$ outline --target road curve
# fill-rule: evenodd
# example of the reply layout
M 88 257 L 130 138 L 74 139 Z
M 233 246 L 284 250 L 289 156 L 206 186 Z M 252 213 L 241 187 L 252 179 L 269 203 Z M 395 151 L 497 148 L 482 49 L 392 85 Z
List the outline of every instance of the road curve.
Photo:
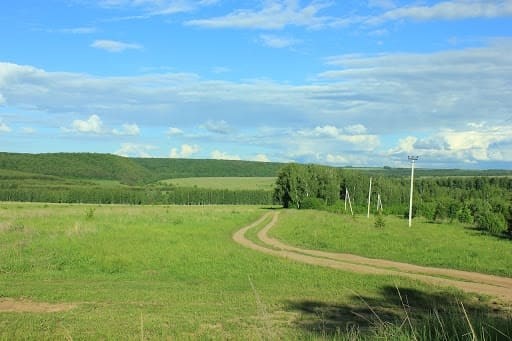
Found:
M 459 270 L 421 266 L 411 264 L 380 259 L 367 258 L 350 254 L 329 252 L 305 249 L 291 246 L 268 236 L 268 231 L 277 224 L 279 216 L 279 211 L 266 213 L 256 221 L 240 229 L 233 234 L 233 240 L 246 247 L 263 253 L 303 263 L 359 273 L 368 274 L 391 275 L 411 278 L 435 285 L 455 287 L 467 292 L 483 294 L 500 298 L 509 303 L 512 303 L 512 278 L 503 277 Z M 268 219 L 271 219 L 257 234 L 260 243 L 256 243 L 246 238 L 245 233 L 250 229 L 258 226 Z

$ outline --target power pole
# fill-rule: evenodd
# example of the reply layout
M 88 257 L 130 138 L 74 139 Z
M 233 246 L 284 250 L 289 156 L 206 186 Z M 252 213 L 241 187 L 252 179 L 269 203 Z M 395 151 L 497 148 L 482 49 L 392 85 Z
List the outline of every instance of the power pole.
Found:
M 372 177 L 370 177 L 369 187 L 368 202 L 368 206 L 367 217 L 368 219 L 370 215 L 370 211 L 371 195 L 372 179 Z
M 348 189 L 346 189 L 345 207 L 346 210 L 346 201 L 348 200 L 349 205 L 352 217 L 354 215 L 351 202 L 350 195 Z
M 418 159 L 420 157 L 416 156 L 408 156 L 408 160 L 411 161 L 411 176 L 410 195 L 409 215 L 409 227 L 413 226 L 412 225 L 412 213 L 413 193 L 413 187 L 414 169 L 415 163 Z

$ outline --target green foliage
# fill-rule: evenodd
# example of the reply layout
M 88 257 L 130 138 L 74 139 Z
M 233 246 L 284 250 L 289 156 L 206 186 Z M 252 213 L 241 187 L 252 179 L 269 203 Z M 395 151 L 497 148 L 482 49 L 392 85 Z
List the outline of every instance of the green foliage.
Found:
M 12 173 L 8 175 L 20 177 L 28 173 L 38 174 L 41 178 L 50 176 L 74 179 L 113 180 L 132 185 L 137 184 L 145 184 L 160 180 L 175 178 L 196 177 L 275 177 L 283 164 L 248 161 L 216 160 L 140 158 L 128 158 L 115 155 L 90 153 L 60 153 L 34 154 L 0 153 L 0 169 L 7 170 Z
M 131 161 L 149 171 L 152 175 L 152 179 L 161 180 L 176 178 L 203 177 L 275 177 L 278 173 L 283 164 L 279 163 L 232 160 L 191 159 L 148 158 L 130 158 Z
M 319 198 L 308 197 L 303 200 L 302 204 L 301 209 L 314 209 L 321 210 L 326 209 L 326 202 Z
M 94 216 L 95 208 L 91 207 L 87 207 L 89 208 L 86 208 L 85 215 L 86 219 L 92 219 Z
M 165 180 L 161 181 L 162 183 L 179 187 L 195 187 L 205 189 L 226 190 L 258 190 L 273 191 L 277 177 L 191 177 L 189 178 L 181 178 Z
M 475 222 L 479 228 L 486 230 L 494 234 L 500 234 L 505 231 L 506 227 L 506 223 L 505 219 L 502 214 L 498 213 L 491 212 L 490 210 L 479 211 L 475 218 Z
M 311 208 L 312 203 L 311 200 L 318 199 L 324 202 L 324 206 L 333 205 L 339 200 L 340 190 L 340 180 L 335 169 L 328 167 L 313 165 L 308 165 L 288 164 L 281 169 L 276 182 L 276 186 L 274 194 L 277 201 L 287 208 L 289 207 L 302 208 L 305 201 L 308 201 L 307 208 Z
M 379 213 L 375 215 L 375 219 L 374 226 L 377 228 L 383 228 L 385 227 L 385 223 L 384 218 L 382 213 Z
M 468 207 L 464 206 L 457 211 L 457 220 L 461 223 L 473 223 L 473 216 L 471 215 L 471 211 Z

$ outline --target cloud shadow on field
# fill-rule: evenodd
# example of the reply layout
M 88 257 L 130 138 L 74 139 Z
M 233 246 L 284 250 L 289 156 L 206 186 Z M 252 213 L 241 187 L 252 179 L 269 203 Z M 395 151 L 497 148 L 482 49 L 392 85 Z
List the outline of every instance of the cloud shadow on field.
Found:
M 368 297 L 354 295 L 342 303 L 307 300 L 297 300 L 284 302 L 287 310 L 300 313 L 294 323 L 295 327 L 311 337 L 325 337 L 330 338 L 339 336 L 364 337 L 406 338 L 411 337 L 419 339 L 471 339 L 471 328 L 465 316 L 466 312 L 473 328 L 479 337 L 485 334 L 485 339 L 500 340 L 512 340 L 512 311 L 510 306 L 504 306 L 494 302 L 443 291 L 429 292 L 417 289 L 403 287 L 385 286 L 379 290 L 378 296 Z

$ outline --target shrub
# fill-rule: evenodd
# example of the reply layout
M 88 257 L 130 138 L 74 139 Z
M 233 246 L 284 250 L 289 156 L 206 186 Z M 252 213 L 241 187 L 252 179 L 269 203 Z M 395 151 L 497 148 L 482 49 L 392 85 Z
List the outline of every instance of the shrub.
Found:
M 312 197 L 308 197 L 303 200 L 300 208 L 303 209 L 317 209 L 321 210 L 326 208 L 326 205 L 324 200 L 318 198 Z
M 88 208 L 87 208 L 85 213 L 86 219 L 92 219 L 94 216 L 95 208 L 90 207 Z
M 457 213 L 457 220 L 462 223 L 471 223 L 473 222 L 473 218 L 471 214 L 471 210 L 467 207 L 462 207 Z
M 485 210 L 487 211 L 479 212 L 475 218 L 475 222 L 479 228 L 486 230 L 494 234 L 499 234 L 503 232 L 506 228 L 506 223 L 505 219 L 503 215 L 499 213 L 494 213 L 491 211 Z
M 374 227 L 375 226 L 377 228 L 384 228 L 385 226 L 385 222 L 382 213 L 378 213 L 375 217 Z

